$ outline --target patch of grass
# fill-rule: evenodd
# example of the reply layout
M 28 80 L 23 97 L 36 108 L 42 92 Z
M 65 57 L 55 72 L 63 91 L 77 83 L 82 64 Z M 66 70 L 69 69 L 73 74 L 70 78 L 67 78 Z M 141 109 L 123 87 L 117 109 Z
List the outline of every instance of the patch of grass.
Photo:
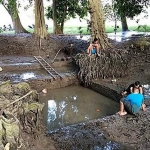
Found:
M 80 27 L 78 26 L 72 26 L 74 27 L 70 26 L 65 26 L 64 29 L 64 34 L 66 34 L 79 35 L 81 33 L 83 35 L 89 35 L 90 33 L 91 32 L 87 31 L 87 27 L 85 26 Z M 138 26 L 129 26 L 129 30 L 131 31 L 144 32 L 150 32 L 150 26 L 143 25 L 142 27 L 141 25 L 138 29 Z M 106 33 L 113 33 L 114 31 L 114 27 L 112 26 L 106 26 Z M 14 34 L 14 31 L 6 31 L 1 33 L 0 34 Z M 53 28 L 51 27 L 48 28 L 48 33 L 53 33 Z M 31 33 L 33 33 L 34 30 L 30 28 L 27 28 L 25 29 Z M 122 30 L 121 26 L 119 29 L 118 27 L 116 32 L 121 32 Z

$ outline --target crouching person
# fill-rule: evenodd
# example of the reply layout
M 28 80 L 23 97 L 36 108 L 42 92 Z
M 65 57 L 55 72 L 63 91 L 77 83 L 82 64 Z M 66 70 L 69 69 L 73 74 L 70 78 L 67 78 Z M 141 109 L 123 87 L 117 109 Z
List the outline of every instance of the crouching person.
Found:
M 138 113 L 140 110 L 141 109 L 144 111 L 146 111 L 146 105 L 142 102 L 144 102 L 144 96 L 138 92 L 133 92 L 135 93 L 130 94 L 125 98 L 121 98 L 120 103 L 120 111 L 117 113 L 121 116 L 128 114 L 126 113 L 134 114 Z

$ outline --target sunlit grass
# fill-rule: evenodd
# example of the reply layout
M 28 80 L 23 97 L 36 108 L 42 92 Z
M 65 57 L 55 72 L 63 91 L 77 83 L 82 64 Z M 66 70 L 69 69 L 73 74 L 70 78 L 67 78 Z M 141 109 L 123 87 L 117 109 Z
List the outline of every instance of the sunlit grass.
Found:
M 81 26 L 75 26 L 77 27 L 73 26 L 74 27 L 70 26 L 65 26 L 64 29 L 64 34 L 78 35 L 80 34 L 85 35 L 89 35 L 90 33 L 91 32 L 87 31 L 87 27 L 85 26 L 79 27 Z M 144 32 L 150 32 L 150 26 L 140 26 L 139 28 L 136 26 L 129 26 L 129 30 L 131 31 Z M 106 33 L 113 33 L 114 31 L 114 27 L 112 26 L 106 26 Z M 14 34 L 14 31 L 3 31 L 5 32 L 1 32 L 0 34 Z M 30 28 L 26 28 L 27 31 L 31 33 L 35 32 L 34 31 L 34 30 Z M 53 33 L 53 28 L 51 27 L 48 28 L 48 33 Z M 117 28 L 116 32 L 121 32 L 122 30 L 122 28 L 118 27 L 120 28 Z

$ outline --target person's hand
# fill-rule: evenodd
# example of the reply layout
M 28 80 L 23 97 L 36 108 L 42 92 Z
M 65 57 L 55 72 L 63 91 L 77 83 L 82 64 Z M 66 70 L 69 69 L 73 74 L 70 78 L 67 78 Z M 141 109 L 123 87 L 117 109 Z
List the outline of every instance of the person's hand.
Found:
M 120 94 L 123 96 L 124 96 L 128 93 L 125 91 Z

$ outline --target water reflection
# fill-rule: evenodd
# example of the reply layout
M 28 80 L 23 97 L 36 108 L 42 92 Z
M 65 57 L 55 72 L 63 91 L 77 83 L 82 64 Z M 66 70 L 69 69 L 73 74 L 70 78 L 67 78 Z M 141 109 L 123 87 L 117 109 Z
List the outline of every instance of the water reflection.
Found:
M 49 77 L 49 74 L 43 69 L 38 69 L 34 70 L 34 69 L 31 71 L 27 71 L 17 70 L 16 72 L 16 70 L 9 72 L 3 71 L 1 77 L 0 75 L 0 80 L 4 80 L 4 81 L 6 80 L 10 80 L 12 82 L 20 82 L 25 80 L 26 81 L 30 79 L 34 79 L 42 77 Z
M 103 96 L 89 89 L 78 86 L 72 86 L 74 87 L 69 87 L 48 91 L 48 93 L 40 96 L 40 100 L 45 101 L 45 106 L 43 112 L 44 123 L 47 127 L 50 130 L 52 130 L 62 127 L 73 124 L 90 120 L 95 119 L 109 115 L 116 113 L 119 109 L 119 103 L 115 102 L 110 99 Z
M 56 119 L 56 115 L 57 107 L 56 102 L 53 100 L 49 100 L 48 103 L 48 113 L 47 122 L 50 123 L 50 122 L 55 120 Z
M 144 90 L 144 95 L 145 99 L 150 99 L 150 85 L 146 84 L 147 85 L 142 85 L 142 86 Z
M 21 78 L 25 80 L 27 79 L 34 78 L 37 76 L 32 72 L 30 73 L 25 73 L 21 75 Z

